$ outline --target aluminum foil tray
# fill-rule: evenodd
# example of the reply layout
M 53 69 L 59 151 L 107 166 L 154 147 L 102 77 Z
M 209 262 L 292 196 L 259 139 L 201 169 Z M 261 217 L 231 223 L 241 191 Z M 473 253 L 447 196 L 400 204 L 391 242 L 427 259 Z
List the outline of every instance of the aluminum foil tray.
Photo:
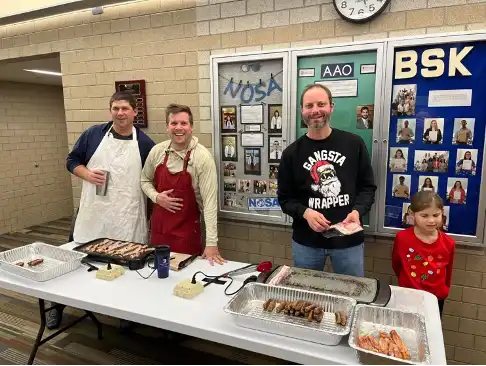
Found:
M 256 283 L 249 283 L 236 295 L 232 298 L 224 308 L 225 312 L 233 315 L 237 325 L 243 327 L 327 345 L 338 345 L 342 338 L 350 332 L 353 310 L 356 305 L 356 300 L 350 298 L 328 294 Z M 321 322 L 308 322 L 306 319 L 280 313 L 263 311 L 263 304 L 269 299 L 273 299 L 285 301 L 291 301 L 302 300 L 311 302 L 322 307 L 325 313 Z M 346 326 L 336 325 L 334 311 L 343 311 L 349 316 Z
M 377 295 L 379 285 L 377 280 L 372 278 L 358 277 L 299 268 L 291 267 L 288 275 L 277 285 L 282 286 L 329 293 L 336 295 L 355 298 L 358 302 L 370 303 L 373 302 Z M 280 267 L 272 273 L 265 282 L 269 283 L 272 279 L 278 275 L 282 267 Z
M 359 363 L 370 365 L 383 364 L 387 365 L 392 364 L 414 364 L 421 365 L 430 364 L 431 360 L 426 330 L 425 320 L 423 316 L 419 314 L 396 309 L 379 307 L 359 304 L 355 308 L 352 326 L 348 342 L 350 346 L 356 350 Z M 381 330 L 388 333 L 394 329 L 408 348 L 410 355 L 410 360 L 404 360 L 376 352 L 369 351 L 361 348 L 358 344 L 358 336 L 369 335 L 378 337 Z
M 81 260 L 88 255 L 86 254 L 65 249 L 39 242 L 34 243 L 0 253 L 0 269 L 35 281 L 42 282 L 55 278 L 75 270 L 81 266 Z M 32 267 L 28 266 L 27 263 L 36 259 L 44 259 L 43 263 Z M 16 265 L 19 262 L 25 262 L 23 267 Z

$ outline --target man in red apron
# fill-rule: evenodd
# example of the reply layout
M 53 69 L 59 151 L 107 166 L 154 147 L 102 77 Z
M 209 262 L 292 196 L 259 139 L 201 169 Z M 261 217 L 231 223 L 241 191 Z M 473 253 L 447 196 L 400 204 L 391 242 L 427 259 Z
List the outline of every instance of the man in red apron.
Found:
M 151 236 L 150 241 L 152 245 L 169 245 L 172 252 L 196 255 L 202 255 L 212 263 L 224 264 L 225 260 L 220 255 L 217 245 L 217 176 L 215 163 L 211 153 L 192 136 L 193 126 L 193 116 L 189 107 L 181 105 L 171 104 L 166 109 L 166 123 L 170 140 L 158 144 L 151 150 L 141 175 L 141 183 L 143 192 L 155 203 L 151 219 Z M 206 244 L 204 250 L 201 229 L 201 212 L 203 213 L 206 231 Z

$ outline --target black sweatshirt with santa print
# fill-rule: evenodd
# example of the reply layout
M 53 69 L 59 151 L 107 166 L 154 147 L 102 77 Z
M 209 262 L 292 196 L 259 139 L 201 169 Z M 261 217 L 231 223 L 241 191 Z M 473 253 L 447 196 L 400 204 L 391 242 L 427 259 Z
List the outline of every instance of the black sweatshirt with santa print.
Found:
M 306 209 L 310 208 L 321 213 L 333 224 L 343 221 L 352 210 L 358 210 L 362 221 L 362 216 L 369 212 L 374 201 L 376 186 L 374 182 L 373 172 L 368 151 L 362 138 L 354 134 L 333 128 L 331 133 L 325 140 L 314 140 L 305 135 L 299 138 L 285 149 L 280 162 L 278 178 L 278 198 L 282 211 L 293 218 L 293 240 L 302 245 L 330 249 L 348 248 L 363 243 L 364 236 L 363 232 L 341 237 L 325 238 L 319 233 L 312 230 L 303 216 Z

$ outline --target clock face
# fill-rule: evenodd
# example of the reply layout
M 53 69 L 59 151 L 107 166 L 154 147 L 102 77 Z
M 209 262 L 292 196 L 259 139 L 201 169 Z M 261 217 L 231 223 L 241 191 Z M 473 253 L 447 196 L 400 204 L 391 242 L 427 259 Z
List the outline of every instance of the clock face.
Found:
M 336 10 L 340 15 L 340 16 L 349 21 L 358 23 L 360 22 L 364 22 L 373 18 L 381 13 L 386 7 L 389 4 L 390 0 L 334 0 L 334 5 Z

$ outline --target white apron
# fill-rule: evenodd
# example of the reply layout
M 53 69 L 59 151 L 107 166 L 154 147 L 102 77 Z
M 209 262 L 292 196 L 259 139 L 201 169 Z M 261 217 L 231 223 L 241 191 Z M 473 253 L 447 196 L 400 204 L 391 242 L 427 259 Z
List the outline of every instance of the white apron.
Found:
M 87 165 L 89 170 L 105 170 L 109 171 L 107 190 L 105 197 L 96 195 L 96 186 L 83 179 L 83 184 L 79 210 L 76 221 L 73 236 L 76 243 L 84 243 L 101 238 L 107 238 L 118 240 L 129 241 L 146 244 L 148 239 L 148 228 L 146 216 L 146 202 L 141 186 L 140 178 L 142 167 L 137 138 L 137 131 L 133 126 L 133 140 L 127 140 L 115 139 L 109 130 L 105 135 L 100 144 Z

